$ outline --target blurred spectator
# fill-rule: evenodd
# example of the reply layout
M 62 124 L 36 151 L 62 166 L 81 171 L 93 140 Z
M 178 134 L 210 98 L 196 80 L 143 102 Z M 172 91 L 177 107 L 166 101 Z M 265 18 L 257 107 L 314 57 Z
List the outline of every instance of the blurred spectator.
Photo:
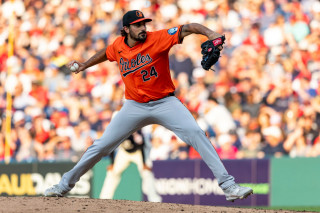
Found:
M 253 47 L 256 52 L 261 53 L 265 52 L 267 51 L 267 47 L 264 42 L 263 36 L 260 33 L 260 24 L 258 23 L 253 23 L 250 29 L 248 37 L 243 41 L 243 45 L 249 46 Z
M 297 128 L 298 120 L 298 118 L 302 115 L 302 111 L 300 107 L 299 101 L 297 99 L 294 99 L 289 103 L 288 107 L 284 113 L 283 117 L 284 121 L 284 127 L 283 129 L 285 134 L 287 135 L 292 132 Z
M 292 8 L 291 6 L 292 11 L 291 16 L 289 19 L 290 26 L 289 24 L 288 29 L 288 31 L 293 34 L 294 37 L 297 43 L 298 43 L 304 39 L 309 33 L 309 26 L 308 28 L 309 21 L 309 17 L 302 11 L 300 3 L 296 2 L 292 2 Z
M 101 129 L 101 120 L 99 119 L 99 115 L 97 111 L 93 108 L 87 108 L 83 110 L 83 114 L 85 118 L 89 123 L 89 129 L 93 130 L 94 131 L 99 131 L 97 130 Z M 96 138 L 95 136 L 94 138 Z
M 218 142 L 219 146 L 216 150 L 221 159 L 236 159 L 237 154 L 238 150 L 236 146 L 233 143 L 231 136 L 228 134 L 222 134 L 218 136 Z
M 291 84 L 286 82 L 288 82 L 287 78 L 286 80 L 285 78 L 282 82 L 275 85 L 274 84 L 274 88 L 270 89 L 266 96 L 266 105 L 278 112 L 284 112 L 288 107 L 291 100 L 292 95 Z
M 161 137 L 153 137 L 151 143 L 152 143 L 152 147 L 150 153 L 150 159 L 151 161 L 160 160 L 164 160 L 168 159 L 170 150 L 169 149 L 166 145 L 164 145 L 162 140 Z
M 19 146 L 20 147 L 16 148 L 16 152 L 15 157 L 18 162 L 31 162 L 37 159 L 37 157 L 35 147 L 35 141 L 31 134 L 30 133 L 30 128 L 29 124 L 26 124 L 26 116 L 23 111 L 16 111 L 14 114 L 13 118 L 14 126 L 14 131 L 16 131 L 17 137 L 19 141 Z
M 83 152 L 91 145 L 92 141 L 96 139 L 97 137 L 97 132 L 93 129 L 90 127 L 90 123 L 87 121 L 85 120 L 80 122 L 79 127 L 80 134 L 78 139 L 74 140 L 73 139 L 72 145 L 73 149 L 77 151 L 78 152 Z M 71 136 L 72 138 L 72 135 Z
M 253 87 L 249 93 L 245 96 L 245 101 L 242 108 L 243 110 L 248 112 L 252 118 L 257 118 L 259 114 L 259 112 L 261 105 L 261 100 L 259 96 L 259 90 L 257 87 Z
M 262 131 L 264 146 L 263 144 L 262 148 L 259 154 L 265 158 L 276 157 L 281 157 L 284 155 L 286 155 L 286 151 L 283 146 L 283 136 L 281 131 L 279 127 L 273 126 L 271 126 L 266 128 Z
M 289 134 L 285 142 L 284 141 L 284 146 L 285 150 L 289 153 L 290 157 L 301 157 L 308 156 L 306 155 L 310 152 L 311 146 L 312 145 L 307 145 L 305 138 L 303 136 L 303 128 L 297 128 L 297 129 Z M 303 122 L 302 119 L 304 118 L 301 118 L 299 123 Z
M 227 133 L 231 130 L 234 130 L 236 127 L 235 123 L 230 113 L 225 106 L 218 103 L 217 99 L 213 98 L 215 97 L 210 96 L 206 105 L 206 110 L 205 108 L 204 116 L 209 125 L 211 126 L 216 133 L 216 134 L 220 134 Z
M 194 68 L 193 62 L 187 53 L 185 48 L 181 46 L 179 46 L 174 48 L 175 52 L 173 55 L 172 53 L 169 59 L 170 63 L 170 69 L 174 71 L 175 77 L 176 77 L 182 72 L 186 73 L 188 76 L 189 82 L 191 82 L 192 76 L 192 72 Z
M 13 96 L 13 107 L 18 110 L 23 110 L 28 106 L 34 106 L 37 104 L 37 100 L 30 95 L 26 93 L 23 91 L 23 87 L 21 83 L 17 83 L 17 84 L 14 91 Z
M 259 153 L 261 150 L 262 146 L 261 142 L 262 140 L 261 135 L 258 131 L 250 130 L 246 133 L 246 134 L 242 141 L 242 145 L 237 154 L 237 158 L 258 158 L 256 157 L 260 158 L 263 157 Z
M 270 23 L 269 27 L 268 27 L 265 29 L 263 34 L 264 42 L 269 48 L 274 47 L 278 47 L 286 44 L 287 40 L 287 35 L 284 30 L 283 25 L 285 21 L 283 16 L 282 15 L 278 15 L 275 20 Z M 263 21 L 262 24 L 264 23 Z
M 72 126 L 70 125 L 69 118 L 66 116 L 60 118 L 58 126 L 56 130 L 58 136 L 63 137 L 69 137 L 71 138 L 74 134 L 74 130 Z
M 58 141 L 55 147 L 55 159 L 59 161 L 70 161 L 70 160 L 75 162 L 78 158 L 77 159 L 76 154 L 72 148 L 71 143 L 71 139 L 69 136 L 65 136 L 60 138 L 60 141 Z
M 265 29 L 270 29 L 270 25 L 274 22 L 276 21 L 278 15 L 280 14 L 277 8 L 277 5 L 276 1 L 268 0 L 264 0 L 261 6 L 262 6 L 262 15 L 259 21 L 259 22 L 261 25 L 262 31 L 267 30 Z M 277 39 L 276 36 L 273 35 L 274 38 Z
M 52 139 L 52 135 L 50 135 L 52 126 L 52 124 L 49 120 L 44 117 L 43 112 L 40 108 L 31 108 L 30 111 L 32 117 L 32 121 L 33 125 L 32 125 L 30 130 L 32 135 L 33 135 L 35 142 L 35 144 L 34 144 L 38 159 L 42 160 L 46 160 L 48 156 L 47 157 L 47 152 L 48 142 Z
M 30 96 L 31 96 L 36 99 L 38 104 L 39 104 L 41 108 L 43 108 L 48 104 L 49 100 L 48 93 L 47 89 L 43 87 L 39 81 L 33 81 L 32 83 L 32 87 L 30 93 L 29 92 Z
M 173 160 L 183 160 L 188 159 L 188 146 L 187 146 L 178 140 L 176 136 L 172 136 L 170 143 L 170 150 L 168 159 Z
M 61 90 L 63 87 L 67 87 L 67 83 L 65 79 L 64 80 L 64 75 L 63 73 L 59 71 L 59 67 L 58 66 L 54 64 L 50 64 L 44 71 L 45 78 L 43 84 L 44 87 L 47 88 L 49 93 L 53 93 L 61 91 Z

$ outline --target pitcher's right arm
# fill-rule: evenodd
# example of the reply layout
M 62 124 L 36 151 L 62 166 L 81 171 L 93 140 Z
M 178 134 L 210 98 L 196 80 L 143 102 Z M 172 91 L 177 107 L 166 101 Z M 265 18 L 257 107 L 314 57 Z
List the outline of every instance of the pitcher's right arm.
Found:
M 77 63 L 79 66 L 79 68 L 73 72 L 77 74 L 78 73 L 85 70 L 86 69 L 90 67 L 105 61 L 108 60 L 106 54 L 106 50 L 107 46 L 99 51 L 89 59 L 86 62 L 82 63 L 75 60 L 74 60 L 69 63 L 68 63 L 67 67 L 70 69 L 71 66 L 75 63 Z

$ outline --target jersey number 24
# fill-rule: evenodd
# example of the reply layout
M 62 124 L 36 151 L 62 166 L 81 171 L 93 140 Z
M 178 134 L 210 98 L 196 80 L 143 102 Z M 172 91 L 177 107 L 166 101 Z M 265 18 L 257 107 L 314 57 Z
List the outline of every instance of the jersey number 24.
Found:
M 150 72 L 149 72 L 146 70 L 142 70 L 141 72 L 143 81 L 146 82 L 144 81 L 148 81 L 150 80 L 152 76 L 158 77 L 158 73 L 157 73 L 155 68 L 153 65 L 150 70 Z

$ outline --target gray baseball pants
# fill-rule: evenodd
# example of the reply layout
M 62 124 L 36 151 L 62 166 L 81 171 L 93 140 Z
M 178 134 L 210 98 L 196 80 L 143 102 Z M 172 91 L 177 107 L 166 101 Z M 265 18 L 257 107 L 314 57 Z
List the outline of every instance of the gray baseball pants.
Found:
M 73 169 L 64 174 L 59 184 L 60 187 L 67 192 L 71 190 L 79 179 L 84 174 L 96 164 L 104 156 L 108 155 L 128 137 L 134 132 L 149 124 L 159 124 L 172 131 L 183 141 L 194 147 L 211 170 L 216 178 L 221 188 L 224 189 L 234 184 L 234 177 L 229 175 L 214 148 L 206 136 L 204 131 L 199 127 L 196 121 L 187 108 L 174 96 L 170 96 L 162 99 L 145 103 L 141 103 L 131 100 L 126 100 L 123 106 L 107 127 L 102 136 L 93 143 L 87 150 Z

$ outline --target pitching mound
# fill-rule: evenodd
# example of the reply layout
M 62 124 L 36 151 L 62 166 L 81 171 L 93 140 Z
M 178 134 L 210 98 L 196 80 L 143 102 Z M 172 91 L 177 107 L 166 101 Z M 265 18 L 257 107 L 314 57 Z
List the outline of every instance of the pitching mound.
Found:
M 279 212 L 283 213 L 288 211 L 280 211 L 249 209 L 240 208 L 220 207 L 210 206 L 190 205 L 166 203 L 156 203 L 135 201 L 119 200 L 104 200 L 98 199 L 76 198 L 65 198 L 31 197 L 0 197 L 0 212 L 7 213 L 12 212 L 35 213 L 46 212 L 44 213 L 53 212 L 61 213 L 80 212 L 88 212 L 92 213 L 94 212 L 98 213 L 103 212 L 113 213 L 128 212 L 150 213 L 157 212 L 161 213 L 170 212 L 196 213 L 223 212 L 235 212 L 239 213 L 254 212 L 271 212 L 269 213 Z

